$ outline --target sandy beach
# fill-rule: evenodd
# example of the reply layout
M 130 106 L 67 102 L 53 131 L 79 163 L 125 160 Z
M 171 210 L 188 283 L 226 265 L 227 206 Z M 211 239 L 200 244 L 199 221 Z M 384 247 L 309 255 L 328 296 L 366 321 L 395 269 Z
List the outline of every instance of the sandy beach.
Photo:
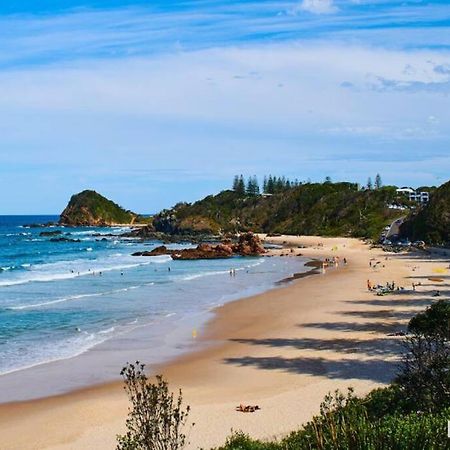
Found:
M 286 246 L 271 253 L 320 259 L 340 257 L 340 264 L 319 273 L 290 282 L 263 294 L 229 303 L 217 309 L 214 317 L 197 336 L 199 349 L 154 370 L 168 378 L 173 389 L 182 388 L 186 403 L 193 409 L 189 420 L 196 423 L 189 433 L 189 449 L 208 448 L 222 444 L 231 430 L 242 430 L 260 439 L 280 437 L 298 427 L 318 412 L 320 402 L 326 393 L 351 386 L 361 395 L 390 381 L 395 374 L 401 338 L 389 334 L 404 330 L 410 317 L 437 298 L 432 296 L 438 288 L 443 299 L 449 296 L 449 256 L 441 253 L 418 252 L 403 254 L 392 254 L 375 249 L 356 239 L 280 236 L 268 240 Z M 123 432 L 128 403 L 120 383 L 111 383 L 49 398 L 17 403 L 0 405 L 0 450 L 57 449 L 115 449 L 116 434 Z M 384 296 L 378 296 L 367 290 L 367 279 L 376 284 L 394 283 L 406 289 Z M 252 414 L 237 413 L 234 408 L 241 403 L 259 405 L 261 410 Z M 412 282 L 422 284 L 413 291 Z M 440 276 L 443 282 L 428 280 Z

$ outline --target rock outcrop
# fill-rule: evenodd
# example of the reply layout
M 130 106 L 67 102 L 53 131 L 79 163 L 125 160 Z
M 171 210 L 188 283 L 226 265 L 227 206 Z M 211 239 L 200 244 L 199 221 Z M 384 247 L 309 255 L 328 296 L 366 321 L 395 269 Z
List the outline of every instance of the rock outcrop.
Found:
M 169 250 L 166 246 L 162 245 L 150 251 L 136 252 L 131 255 L 134 256 L 155 256 L 168 255 L 172 253 L 172 250 Z
M 261 242 L 260 238 L 252 233 L 248 232 L 250 233 L 241 234 L 237 243 L 233 245 L 233 252 L 240 255 L 245 256 L 253 256 L 265 253 L 265 249 Z
M 69 226 L 108 226 L 118 224 L 133 224 L 138 215 L 124 209 L 112 201 L 92 190 L 86 190 L 78 194 L 72 196 L 67 206 L 61 214 L 59 224 Z
M 172 259 L 177 260 L 187 260 L 210 259 L 221 259 L 228 258 L 233 256 L 233 251 L 231 247 L 223 244 L 214 245 L 203 243 L 205 244 L 199 244 L 196 248 L 192 249 L 184 249 L 172 252 L 171 255 Z
M 195 248 L 170 250 L 165 246 L 161 246 L 156 248 L 151 251 L 137 252 L 132 254 L 132 256 L 151 256 L 170 255 L 175 260 L 187 260 L 210 259 L 223 259 L 238 255 L 243 256 L 257 256 L 266 252 L 258 236 L 251 233 L 247 233 L 240 236 L 236 244 L 229 241 L 215 245 L 207 243 L 201 243 Z

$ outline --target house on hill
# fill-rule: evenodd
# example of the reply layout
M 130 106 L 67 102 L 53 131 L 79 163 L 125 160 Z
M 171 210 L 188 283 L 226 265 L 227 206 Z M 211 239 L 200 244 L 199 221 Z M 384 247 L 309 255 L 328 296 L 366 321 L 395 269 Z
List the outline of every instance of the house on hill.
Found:
M 429 192 L 423 191 L 417 191 L 414 189 L 410 187 L 404 187 L 396 189 L 397 194 L 402 194 L 406 196 L 407 196 L 410 201 L 414 201 L 420 203 L 428 203 L 429 199 Z

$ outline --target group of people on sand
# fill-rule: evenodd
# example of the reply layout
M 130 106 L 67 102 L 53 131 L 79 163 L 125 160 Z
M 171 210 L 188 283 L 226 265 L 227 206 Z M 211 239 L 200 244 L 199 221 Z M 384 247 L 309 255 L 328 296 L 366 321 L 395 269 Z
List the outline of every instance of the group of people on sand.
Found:
M 322 268 L 324 269 L 327 267 L 331 267 L 333 266 L 338 267 L 341 260 L 339 256 L 335 256 L 331 258 L 325 258 L 322 262 Z M 346 265 L 347 263 L 347 259 L 344 257 L 342 260 L 343 264 Z
M 240 405 L 236 407 L 236 411 L 241 412 L 247 413 L 252 412 L 252 413 L 256 411 L 261 409 L 258 405 L 252 406 L 254 405 L 246 405 L 240 404 Z
M 367 289 L 372 292 L 374 291 L 379 295 L 384 295 L 391 292 L 404 290 L 404 287 L 403 287 L 396 285 L 395 281 L 390 282 L 386 282 L 386 284 L 384 285 L 377 284 L 377 285 L 371 283 L 370 279 L 367 279 Z

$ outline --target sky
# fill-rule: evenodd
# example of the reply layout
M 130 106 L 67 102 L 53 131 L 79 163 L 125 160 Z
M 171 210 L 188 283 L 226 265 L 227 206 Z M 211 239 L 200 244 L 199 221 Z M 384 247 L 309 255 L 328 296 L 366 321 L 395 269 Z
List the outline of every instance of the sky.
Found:
M 0 3 L 0 214 L 52 214 L 61 212 L 71 195 L 84 189 L 94 189 L 135 212 L 152 213 L 181 201 L 192 201 L 229 187 L 235 174 L 258 175 L 270 174 L 320 182 L 326 177 L 363 183 L 380 172 L 384 184 L 411 185 L 438 185 L 450 179 L 450 1 L 390 0 L 195 0 L 23 0 Z

